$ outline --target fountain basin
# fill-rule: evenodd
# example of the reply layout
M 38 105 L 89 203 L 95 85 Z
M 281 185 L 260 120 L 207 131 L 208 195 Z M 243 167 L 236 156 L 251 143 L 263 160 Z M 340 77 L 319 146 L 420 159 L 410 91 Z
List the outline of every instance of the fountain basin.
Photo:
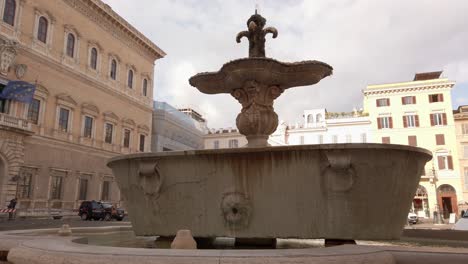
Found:
M 174 236 L 179 229 L 190 229 L 195 237 L 278 238 L 312 238 L 378 240 L 399 238 L 425 163 L 433 157 L 428 150 L 408 146 L 384 144 L 331 144 L 327 145 L 314 145 L 208 150 L 134 154 L 116 157 L 110 160 L 108 164 L 112 169 L 128 207 L 129 215 L 136 235 Z
M 281 62 L 271 58 L 243 58 L 228 62 L 217 72 L 206 72 L 197 74 L 189 79 L 189 83 L 203 93 L 209 94 L 230 93 L 237 89 L 244 87 L 246 82 L 253 81 L 260 83 L 266 86 L 277 86 L 283 89 L 299 86 L 303 86 L 316 84 L 322 79 L 332 74 L 333 68 L 328 64 L 318 61 L 313 60 L 290 63 Z

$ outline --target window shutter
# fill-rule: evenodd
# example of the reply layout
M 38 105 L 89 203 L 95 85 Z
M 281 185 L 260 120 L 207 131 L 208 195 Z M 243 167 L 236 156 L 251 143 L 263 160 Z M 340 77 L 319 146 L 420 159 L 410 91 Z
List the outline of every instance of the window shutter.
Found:
M 445 165 L 444 158 L 442 156 L 438 156 L 438 166 L 439 170 L 441 170 L 445 169 Z
M 403 116 L 403 124 L 404 128 L 407 128 L 408 127 L 407 116 Z
M 382 128 L 381 119 L 382 118 L 377 118 L 378 128 L 379 129 L 381 129 Z
M 376 106 L 379 107 L 380 106 L 379 103 L 379 99 L 376 99 Z
M 401 97 L 402 105 L 405 105 L 404 98 L 406 97 Z
M 408 144 L 411 146 L 417 146 L 417 140 L 416 136 L 408 136 Z
M 444 134 L 436 134 L 436 145 L 444 145 L 445 143 L 445 141 Z
M 431 95 L 427 95 L 429 96 L 429 103 L 432 103 L 433 102 L 432 97 Z
M 420 126 L 419 121 L 419 116 L 417 115 L 415 115 L 415 123 L 416 127 L 419 127 Z
M 439 102 L 443 102 L 444 101 L 443 94 L 439 94 L 438 96 Z
M 390 99 L 388 98 L 386 100 L 387 102 L 387 106 L 390 106 Z
M 393 128 L 393 124 L 392 117 L 389 117 L 389 128 Z
M 434 114 L 430 114 L 431 127 L 432 126 L 436 125 L 435 124 L 434 119 Z
M 447 125 L 447 118 L 446 113 L 443 113 L 442 116 L 442 121 L 443 125 Z
M 416 104 L 416 96 L 412 96 L 413 100 L 412 98 L 413 101 L 411 102 L 414 104 Z
M 447 156 L 448 169 L 453 170 L 453 160 L 451 155 Z

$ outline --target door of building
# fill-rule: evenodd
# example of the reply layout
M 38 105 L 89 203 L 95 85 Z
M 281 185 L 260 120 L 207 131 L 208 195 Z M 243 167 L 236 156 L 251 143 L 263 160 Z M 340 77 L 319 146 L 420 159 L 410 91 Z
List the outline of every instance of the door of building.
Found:
M 442 197 L 442 205 L 443 215 L 444 219 L 448 219 L 450 215 L 450 213 L 453 213 L 452 202 L 452 201 L 451 197 Z

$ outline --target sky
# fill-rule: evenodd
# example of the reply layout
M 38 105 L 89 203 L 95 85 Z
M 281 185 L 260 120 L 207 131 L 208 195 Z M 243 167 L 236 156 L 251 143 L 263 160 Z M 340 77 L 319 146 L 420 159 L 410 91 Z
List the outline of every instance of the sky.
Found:
M 334 68 L 333 75 L 312 86 L 297 87 L 286 90 L 275 102 L 274 108 L 280 119 L 290 123 L 301 121 L 303 111 L 307 109 L 324 108 L 332 112 L 344 112 L 362 108 L 363 102 L 362 90 L 369 84 L 387 83 L 412 80 L 416 72 L 438 71 L 443 69 L 443 76 L 457 83 L 452 91 L 453 108 L 468 103 L 468 1 L 464 0 L 302 0 L 102 0 L 168 54 L 155 62 L 154 99 L 166 102 L 176 107 L 191 107 L 204 115 L 210 128 L 235 127 L 235 119 L 241 108 L 239 103 L 228 94 L 207 95 L 200 92 L 188 83 L 189 78 L 199 72 L 218 71 L 223 64 L 231 60 L 248 56 L 248 42 L 244 38 L 239 45 L 235 40 L 236 33 L 246 30 L 246 22 L 257 6 L 261 15 L 267 19 L 267 25 L 278 28 L 278 37 L 273 39 L 267 34 L 266 55 L 284 62 L 315 60 L 326 62 Z

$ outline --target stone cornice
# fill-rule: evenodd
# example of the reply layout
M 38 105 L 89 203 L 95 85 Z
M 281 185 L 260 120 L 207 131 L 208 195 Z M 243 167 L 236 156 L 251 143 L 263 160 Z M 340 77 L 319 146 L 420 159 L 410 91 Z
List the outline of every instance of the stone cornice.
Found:
M 419 85 L 403 87 L 388 87 L 377 89 L 379 88 L 368 89 L 364 89 L 363 92 L 364 95 L 390 94 L 394 93 L 417 92 L 427 90 L 444 89 L 448 89 L 452 88 L 455 84 L 454 82 L 446 82 L 444 83 L 439 84 L 423 85 Z
M 93 154 L 101 157 L 108 158 L 122 154 L 118 152 L 114 152 L 103 149 L 93 147 L 80 144 L 73 142 L 64 141 L 48 136 L 34 135 L 25 140 L 25 143 L 29 143 L 33 144 L 36 143 L 45 145 L 51 147 L 62 148 L 60 149 L 68 150 L 72 149 L 78 152 L 85 154 L 93 153 Z
M 133 42 L 137 44 L 143 49 L 136 49 L 141 53 L 147 53 L 141 55 L 151 55 L 154 60 L 164 57 L 167 54 L 163 51 L 155 44 L 132 26 L 119 15 L 115 12 L 107 5 L 100 0 L 62 0 L 67 4 L 80 12 L 106 31 L 115 33 L 112 35 L 120 39 L 130 47 L 134 48 Z
M 25 53 L 24 56 L 31 55 L 33 59 L 38 60 L 50 67 L 60 72 L 67 74 L 75 79 L 88 85 L 102 90 L 121 99 L 126 100 L 134 106 L 138 107 L 143 110 L 148 112 L 152 112 L 152 106 L 144 104 L 138 100 L 132 98 L 127 95 L 123 92 L 119 91 L 112 87 L 97 80 L 92 78 L 81 72 L 79 72 L 71 68 L 67 67 L 53 59 L 37 52 L 30 48 L 20 44 L 19 49 Z

